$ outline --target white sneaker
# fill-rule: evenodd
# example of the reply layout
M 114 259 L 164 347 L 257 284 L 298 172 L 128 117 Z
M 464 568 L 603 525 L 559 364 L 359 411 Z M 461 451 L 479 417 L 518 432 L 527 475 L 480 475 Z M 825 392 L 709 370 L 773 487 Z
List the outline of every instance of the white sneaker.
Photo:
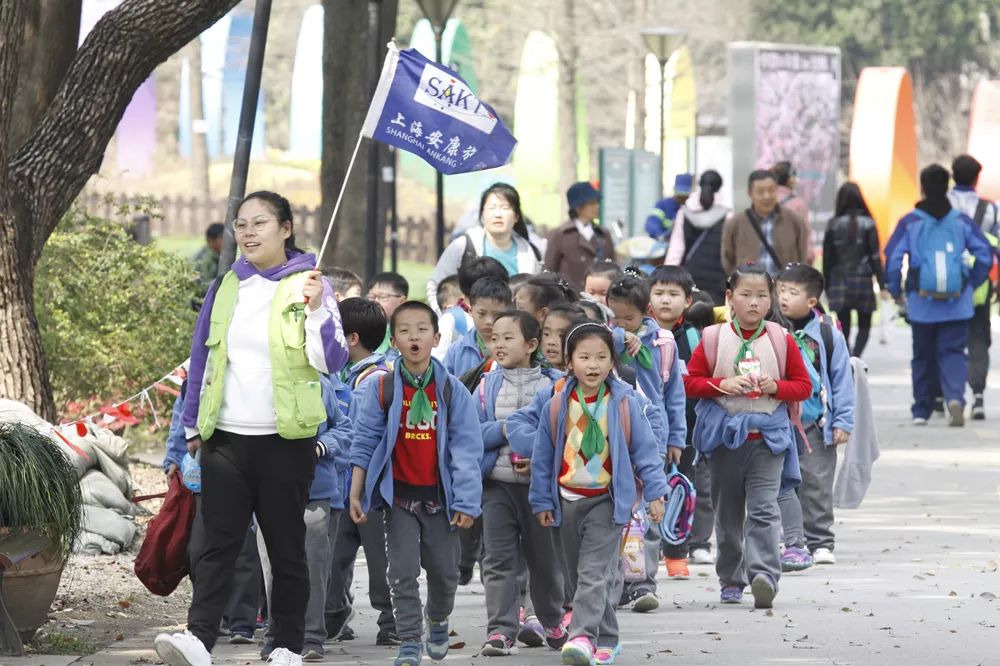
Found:
M 836 564 L 836 559 L 834 554 L 829 548 L 818 548 L 812 552 L 813 559 L 815 564 L 827 564 L 829 565 Z
M 212 662 L 211 655 L 200 640 L 186 629 L 183 633 L 165 634 L 158 634 L 154 640 L 155 651 L 160 659 L 168 666 L 211 666 Z
M 301 655 L 296 654 L 285 648 L 276 648 L 270 655 L 266 663 L 278 666 L 302 666 L 303 663 Z
M 715 563 L 715 555 L 710 551 L 703 548 L 699 548 L 692 551 L 689 556 L 690 562 L 697 565 L 710 565 Z

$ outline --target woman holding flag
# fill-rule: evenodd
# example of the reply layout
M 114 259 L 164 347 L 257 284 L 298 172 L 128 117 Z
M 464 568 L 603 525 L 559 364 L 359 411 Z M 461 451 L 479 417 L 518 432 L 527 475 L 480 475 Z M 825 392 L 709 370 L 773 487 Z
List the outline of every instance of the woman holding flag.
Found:
M 320 373 L 337 373 L 347 361 L 348 353 L 332 285 L 316 270 L 316 257 L 295 247 L 290 202 L 274 192 L 253 192 L 243 200 L 231 225 L 241 253 L 228 272 L 210 287 L 196 323 L 183 419 L 190 454 L 201 451 L 202 485 L 202 513 L 206 535 L 205 551 L 195 564 L 196 579 L 186 632 L 155 637 L 156 654 L 169 666 L 207 666 L 232 584 L 231 573 L 252 516 L 256 516 L 273 566 L 274 586 L 270 611 L 275 647 L 267 663 L 291 665 L 301 663 L 309 585 L 306 565 L 304 512 L 319 450 L 316 441 L 318 427 L 327 417 L 319 382 Z

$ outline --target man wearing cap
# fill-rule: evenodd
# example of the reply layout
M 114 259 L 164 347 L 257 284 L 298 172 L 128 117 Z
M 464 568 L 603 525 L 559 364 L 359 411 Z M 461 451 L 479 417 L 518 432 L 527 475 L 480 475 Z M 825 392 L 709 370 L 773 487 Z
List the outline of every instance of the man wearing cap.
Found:
M 693 180 L 692 174 L 685 173 L 676 175 L 674 183 L 674 196 L 660 200 L 652 209 L 645 222 L 645 230 L 650 237 L 668 242 L 677 213 L 686 202 L 692 190 Z
M 569 220 L 554 230 L 549 235 L 544 261 L 545 270 L 560 274 L 576 291 L 582 291 L 587 271 L 595 262 L 615 259 L 614 243 L 610 235 L 597 221 L 601 193 L 589 182 L 576 182 L 566 191 L 569 210 Z

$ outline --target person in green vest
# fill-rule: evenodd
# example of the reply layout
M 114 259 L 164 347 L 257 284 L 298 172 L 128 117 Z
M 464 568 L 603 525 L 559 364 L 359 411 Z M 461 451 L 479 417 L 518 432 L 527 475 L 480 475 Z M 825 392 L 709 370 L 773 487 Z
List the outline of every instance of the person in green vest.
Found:
M 169 666 L 209 665 L 221 617 L 231 591 L 232 570 L 251 519 L 254 515 L 267 544 L 274 577 L 270 620 L 273 624 L 274 648 L 269 663 L 301 664 L 306 609 L 310 590 L 306 562 L 304 513 L 318 455 L 317 430 L 327 418 L 319 376 L 338 372 L 347 363 L 348 351 L 333 287 L 316 269 L 316 257 L 295 247 L 293 219 L 289 201 L 274 192 L 254 192 L 244 199 L 231 223 L 240 252 L 230 271 L 210 286 L 196 324 L 182 420 L 190 454 L 200 451 L 202 480 L 202 513 L 206 534 L 205 552 L 194 564 L 196 579 L 186 632 L 158 635 L 154 642 L 158 656 Z

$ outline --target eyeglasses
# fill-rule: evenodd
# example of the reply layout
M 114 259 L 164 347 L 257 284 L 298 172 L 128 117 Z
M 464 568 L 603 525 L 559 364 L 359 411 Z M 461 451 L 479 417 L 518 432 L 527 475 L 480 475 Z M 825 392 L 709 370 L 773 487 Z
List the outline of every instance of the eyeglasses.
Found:
M 402 294 L 388 293 L 374 293 L 370 295 L 370 299 L 376 302 L 383 302 L 390 301 L 394 299 L 401 299 L 406 297 Z
M 254 233 L 259 233 L 271 222 L 277 219 L 259 216 L 249 220 L 239 218 L 232 221 L 231 224 L 234 234 L 238 235 L 247 233 L 248 230 L 252 229 Z

